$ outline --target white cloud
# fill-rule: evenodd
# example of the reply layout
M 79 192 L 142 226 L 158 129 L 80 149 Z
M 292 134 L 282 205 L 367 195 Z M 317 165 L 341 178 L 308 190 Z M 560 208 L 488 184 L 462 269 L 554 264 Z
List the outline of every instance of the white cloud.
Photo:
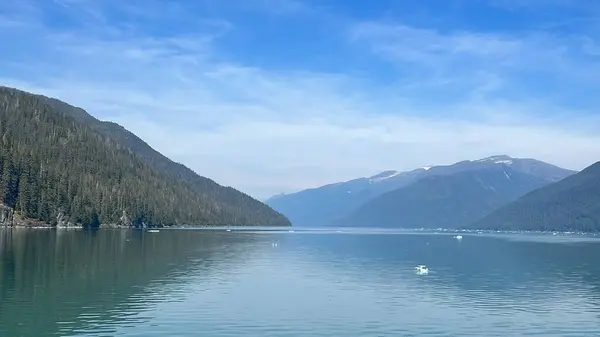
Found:
M 425 70 L 448 77 L 458 77 L 465 78 L 485 72 L 497 72 L 505 77 L 517 75 L 523 72 L 530 73 L 557 73 L 573 76 L 582 71 L 580 65 L 573 64 L 585 45 L 590 45 L 593 40 L 589 37 L 573 36 L 558 36 L 542 31 L 522 32 L 511 34 L 506 34 L 460 31 L 440 31 L 433 29 L 415 28 L 401 24 L 384 22 L 364 22 L 353 25 L 349 31 L 349 39 L 354 42 L 363 44 L 370 48 L 373 52 L 389 59 L 393 62 L 415 66 L 417 70 Z
M 217 18 L 209 18 L 189 29 L 156 36 L 144 33 L 136 20 L 141 20 L 139 14 L 132 14 L 131 27 L 102 31 L 102 20 L 81 30 L 66 31 L 44 26 L 31 15 L 30 29 L 10 28 L 0 35 L 35 41 L 36 45 L 20 46 L 16 53 L 27 54 L 29 58 L 3 57 L 13 65 L 9 68 L 0 66 L 4 84 L 57 97 L 84 108 L 97 117 L 116 121 L 140 136 L 159 151 L 185 164 L 199 173 L 263 198 L 281 191 L 285 192 L 376 173 L 386 169 L 410 169 L 428 164 L 441 164 L 503 153 L 542 159 L 570 168 L 580 169 L 600 158 L 599 119 L 576 114 L 576 110 L 554 105 L 551 98 L 505 99 L 490 94 L 515 84 L 513 79 L 495 71 L 490 65 L 535 58 L 545 52 L 532 50 L 531 40 L 515 39 L 496 35 L 463 33 L 447 35 L 424 29 L 370 23 L 353 26 L 354 43 L 367 42 L 378 52 L 424 67 L 434 67 L 442 75 L 373 86 L 373 79 L 356 78 L 346 74 L 260 68 L 229 61 L 222 56 L 214 42 L 236 25 Z M 456 97 L 441 99 L 425 91 L 439 92 L 455 87 Z M 161 11 L 160 2 L 150 2 L 148 16 Z M 461 65 L 465 76 L 449 67 Z M 104 15 L 103 9 L 96 9 L 98 18 Z M 15 71 L 18 64 L 30 70 Z M 550 53 L 546 60 L 552 60 L 557 54 Z M 476 61 L 467 68 L 465 60 Z
M 462 57 L 471 55 L 478 56 L 492 56 L 495 60 L 516 52 L 521 48 L 521 41 L 491 34 L 462 32 L 443 34 L 431 29 L 415 28 L 401 24 L 376 22 L 364 22 L 356 25 L 350 30 L 350 37 L 355 40 L 371 40 L 375 48 L 387 53 L 396 58 L 419 63 L 429 63 L 437 60 L 437 56 L 443 56 L 454 55 Z

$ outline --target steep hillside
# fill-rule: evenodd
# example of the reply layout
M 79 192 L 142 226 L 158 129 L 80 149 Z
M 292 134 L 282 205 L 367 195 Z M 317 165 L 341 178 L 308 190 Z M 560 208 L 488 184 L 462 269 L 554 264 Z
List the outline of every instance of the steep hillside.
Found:
M 42 96 L 37 96 L 44 100 L 58 112 L 70 117 L 104 135 L 114 140 L 119 144 L 130 149 L 152 167 L 171 178 L 181 181 L 187 184 L 196 192 L 219 203 L 225 212 L 245 212 L 247 217 L 251 217 L 247 221 L 254 223 L 262 219 L 273 217 L 273 221 L 277 223 L 290 223 L 284 216 L 278 214 L 265 204 L 231 187 L 222 186 L 210 179 L 199 175 L 187 167 L 171 160 L 155 150 L 137 136 L 116 123 L 100 121 L 90 115 L 84 110 L 55 99 Z
M 454 164 L 420 168 L 408 172 L 386 171 L 368 178 L 361 178 L 339 183 L 331 184 L 286 195 L 278 195 L 266 201 L 269 205 L 289 218 L 295 226 L 325 226 L 334 224 L 336 220 L 343 218 L 368 201 L 383 194 L 409 185 L 425 177 L 448 175 L 503 166 L 510 166 L 514 171 L 532 175 L 548 182 L 554 182 L 569 176 L 575 172 L 533 159 L 523 159 L 500 155 L 472 161 L 466 160 Z
M 76 222 L 91 224 L 119 222 L 124 210 L 137 223 L 163 224 L 224 225 L 289 225 L 289 220 L 262 203 L 232 188 L 220 186 L 211 180 L 197 175 L 183 165 L 175 163 L 154 150 L 136 136 L 114 123 L 101 122 L 86 113 L 63 102 L 13 89 L 0 87 L 0 173 L 2 177 L 0 188 L 0 202 L 16 210 L 18 214 L 46 222 L 55 222 L 58 215 L 63 213 Z
M 409 228 L 456 228 L 473 221 L 487 214 L 497 208 L 535 189 L 548 184 L 546 179 L 519 172 L 506 165 L 499 165 L 473 171 L 464 171 L 449 175 L 430 176 L 419 180 L 411 185 L 384 194 L 368 202 L 342 220 L 337 223 L 342 226 L 363 226 Z
M 470 227 L 490 229 L 523 230 L 600 231 L 600 161 L 578 173 L 560 181 L 533 191 L 512 202 L 474 223 Z

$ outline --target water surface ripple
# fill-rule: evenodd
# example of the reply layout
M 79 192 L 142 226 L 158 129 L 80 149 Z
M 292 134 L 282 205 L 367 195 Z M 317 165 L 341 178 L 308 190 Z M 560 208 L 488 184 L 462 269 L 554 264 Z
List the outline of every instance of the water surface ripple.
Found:
M 595 262 L 600 253 L 600 239 L 555 237 L 544 235 L 465 235 L 461 242 L 446 234 L 336 230 L 292 233 L 285 231 L 165 230 L 155 233 L 130 230 L 111 230 L 92 232 L 68 231 L 0 230 L 0 336 L 361 336 L 600 336 L 600 265 Z M 426 264 L 431 269 L 429 275 L 416 275 L 413 269 L 417 264 Z

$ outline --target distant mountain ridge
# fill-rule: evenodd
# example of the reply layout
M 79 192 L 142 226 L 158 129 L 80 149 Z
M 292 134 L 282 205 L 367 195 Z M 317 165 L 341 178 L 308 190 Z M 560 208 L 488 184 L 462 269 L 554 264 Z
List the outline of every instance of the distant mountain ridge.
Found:
M 548 183 L 558 181 L 576 172 L 533 159 L 525 158 L 513 158 L 506 155 L 497 155 L 475 160 L 467 160 L 448 165 L 427 166 L 404 172 L 388 170 L 369 177 L 359 178 L 343 182 L 334 183 L 285 195 L 279 195 L 266 201 L 271 207 L 285 215 L 297 226 L 325 226 L 336 224 L 368 201 L 384 194 L 407 186 L 423 178 L 433 176 L 445 176 L 467 171 L 473 171 L 494 167 L 499 165 L 510 166 L 514 171 L 533 175 Z
M 385 193 L 367 202 L 356 210 L 338 222 L 339 226 L 346 226 L 412 228 L 458 228 L 484 216 L 501 206 L 531 191 L 548 184 L 547 179 L 526 174 L 516 170 L 506 165 L 497 166 L 469 171 L 461 171 L 456 174 L 427 176 L 405 187 Z
M 580 172 L 555 183 L 533 191 L 491 213 L 466 227 L 482 229 L 564 231 L 600 231 L 600 162 L 596 162 Z

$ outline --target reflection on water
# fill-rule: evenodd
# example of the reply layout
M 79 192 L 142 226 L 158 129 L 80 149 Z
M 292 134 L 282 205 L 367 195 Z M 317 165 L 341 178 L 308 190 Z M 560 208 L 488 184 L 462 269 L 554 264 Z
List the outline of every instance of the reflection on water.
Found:
M 469 235 L 459 242 L 450 235 L 322 231 L 316 232 L 262 232 L 258 231 L 166 230 L 156 233 L 128 230 L 100 231 L 88 233 L 80 231 L 54 231 L 0 230 L 0 336 L 79 335 L 176 336 L 298 336 L 333 335 L 340 336 L 385 335 L 494 336 L 537 334 L 561 336 L 600 335 L 600 266 L 595 262 L 600 253 L 600 240 L 573 240 L 562 237 Z M 429 275 L 416 275 L 413 267 L 423 263 L 431 269 Z
M 201 235 L 190 235 L 175 231 L 165 231 L 155 234 L 132 230 L 110 230 L 90 232 L 77 231 L 21 230 L 0 230 L 0 336 L 21 336 L 66 335 L 83 328 L 95 327 L 110 334 L 125 320 L 129 324 L 141 324 L 149 319 L 143 312 L 157 303 L 180 301 L 186 297 L 182 291 L 190 269 L 207 271 L 203 276 L 209 278 L 225 277 L 229 267 L 242 259 L 252 257 L 252 249 L 245 249 L 248 245 L 248 236 L 220 238 L 217 232 L 204 231 Z M 226 263 L 216 269 L 218 274 L 210 274 L 214 264 L 221 264 L 221 260 Z

